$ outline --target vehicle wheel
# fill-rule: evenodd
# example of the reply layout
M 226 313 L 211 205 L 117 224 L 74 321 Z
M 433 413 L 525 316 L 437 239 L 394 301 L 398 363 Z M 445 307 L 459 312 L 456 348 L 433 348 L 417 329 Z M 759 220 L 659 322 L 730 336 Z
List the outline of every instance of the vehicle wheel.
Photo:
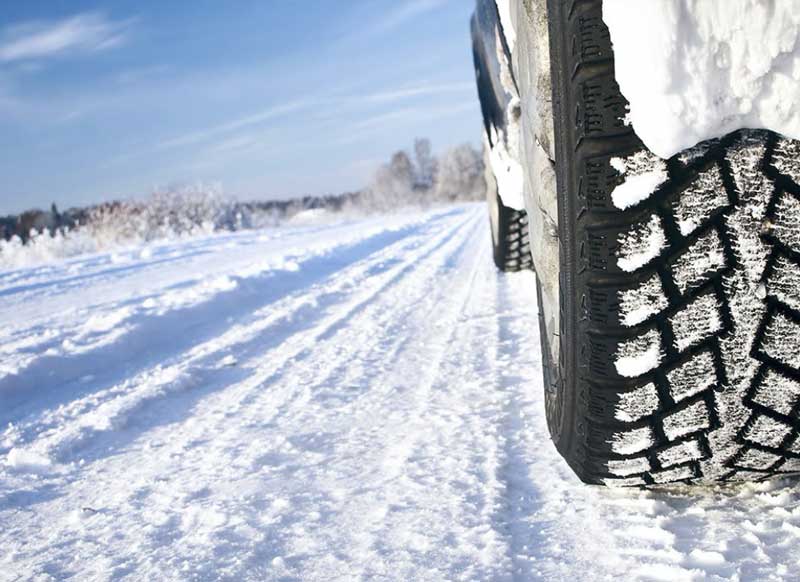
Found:
M 529 244 L 529 232 L 526 211 L 505 207 L 497 191 L 496 181 L 488 166 L 486 172 L 487 186 L 487 200 L 489 213 L 494 262 L 500 271 L 511 272 L 532 269 L 532 260 Z
M 759 479 L 800 470 L 800 144 L 765 131 L 742 131 L 663 160 L 650 153 L 623 120 L 628 106 L 615 81 L 613 54 L 600 0 L 548 0 L 554 111 L 560 252 L 560 360 L 546 394 L 548 418 L 554 443 L 581 479 L 586 482 L 636 486 L 673 482 L 709 482 Z

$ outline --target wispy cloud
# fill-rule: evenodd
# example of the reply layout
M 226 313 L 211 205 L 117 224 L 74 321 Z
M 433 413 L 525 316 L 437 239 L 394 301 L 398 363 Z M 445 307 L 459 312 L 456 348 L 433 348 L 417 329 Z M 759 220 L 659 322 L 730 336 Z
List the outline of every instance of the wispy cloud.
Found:
M 288 115 L 315 108 L 317 116 L 332 118 L 340 117 L 343 113 L 342 107 L 346 105 L 372 104 L 379 105 L 407 100 L 421 96 L 472 91 L 474 86 L 470 83 L 422 83 L 422 84 L 345 97 L 318 96 L 276 105 L 254 113 L 219 124 L 189 132 L 162 141 L 156 145 L 157 151 L 192 145 L 227 136 L 241 130 L 263 125 L 275 120 L 284 118 Z M 408 110 L 404 109 L 400 111 L 389 111 L 378 117 L 389 119 L 406 114 Z M 238 136 L 234 136 L 231 143 L 239 147 Z M 363 123 L 374 123 L 370 118 Z
M 373 115 L 354 124 L 348 134 L 336 141 L 338 145 L 352 144 L 371 138 L 375 135 L 395 127 L 405 126 L 423 121 L 441 120 L 448 117 L 457 116 L 477 109 L 477 100 L 472 99 L 454 103 L 444 106 L 417 106 L 407 107 Z
M 371 131 L 377 129 L 382 129 L 397 123 L 403 124 L 416 120 L 437 119 L 461 114 L 466 111 L 472 110 L 477 108 L 476 100 L 470 100 L 455 102 L 444 106 L 440 105 L 425 105 L 400 108 L 373 115 L 353 124 L 354 134 L 360 131 Z
M 386 103 L 414 98 L 415 97 L 435 95 L 468 91 L 474 91 L 474 83 L 463 82 L 461 83 L 426 83 L 373 93 L 363 96 L 361 100 L 367 103 Z
M 403 2 L 398 2 L 396 6 L 384 14 L 371 31 L 374 34 L 385 33 L 417 17 L 434 10 L 446 4 L 449 0 L 408 0 Z
M 169 66 L 165 64 L 156 64 L 142 67 L 123 70 L 115 75 L 115 81 L 121 85 L 128 85 L 139 84 L 162 76 L 170 70 Z
M 258 136 L 249 134 L 245 134 L 227 138 L 226 138 L 212 146 L 209 151 L 213 153 L 232 152 L 238 152 L 250 149 L 256 146 L 263 145 Z
M 124 42 L 132 21 L 113 21 L 98 13 L 87 12 L 54 22 L 29 22 L 15 25 L 4 30 L 0 35 L 0 61 L 5 63 L 54 57 L 72 53 L 86 53 L 95 52 L 118 46 Z
M 262 111 L 221 124 L 184 134 L 159 143 L 156 149 L 168 149 L 197 143 L 250 126 L 259 125 L 269 121 L 309 107 L 311 103 L 307 101 L 295 101 L 271 107 Z
M 357 122 L 353 125 L 353 135 L 357 135 L 359 131 L 369 131 L 382 128 L 396 121 L 402 122 L 416 117 L 422 109 L 414 106 L 398 109 L 377 114 L 366 118 Z

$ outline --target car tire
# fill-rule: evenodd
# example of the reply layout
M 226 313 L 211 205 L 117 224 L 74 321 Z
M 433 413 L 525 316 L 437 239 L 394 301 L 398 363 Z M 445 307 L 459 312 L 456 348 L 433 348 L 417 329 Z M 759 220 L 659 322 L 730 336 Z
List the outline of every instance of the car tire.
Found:
M 559 341 L 559 363 L 545 366 L 547 420 L 554 443 L 576 473 L 584 482 L 621 486 L 754 480 L 800 472 L 800 143 L 765 131 L 741 131 L 662 160 L 648 151 L 624 119 L 628 105 L 615 81 L 613 52 L 600 0 L 548 0 L 558 204 L 560 335 L 542 341 Z M 615 198 L 627 179 L 647 175 L 658 183 L 648 194 L 632 199 Z
M 532 269 L 532 259 L 529 243 L 529 233 L 527 215 L 524 210 L 517 210 L 504 205 L 498 193 L 494 176 L 487 165 L 486 173 L 487 187 L 487 200 L 494 262 L 499 270 L 505 272 L 513 272 Z

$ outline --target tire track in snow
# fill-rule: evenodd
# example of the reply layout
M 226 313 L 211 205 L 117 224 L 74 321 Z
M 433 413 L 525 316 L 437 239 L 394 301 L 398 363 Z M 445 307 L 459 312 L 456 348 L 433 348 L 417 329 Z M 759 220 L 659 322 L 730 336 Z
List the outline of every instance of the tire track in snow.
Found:
M 193 411 L 196 415 L 184 422 L 189 433 L 180 438 L 186 439 L 183 443 L 174 442 L 174 434 L 178 430 L 174 427 L 170 427 L 167 431 L 173 434 L 169 441 L 159 442 L 154 442 L 152 451 L 158 453 L 160 448 L 169 446 L 171 451 L 183 451 L 190 446 L 199 447 L 203 446 L 202 435 L 210 432 L 217 435 L 211 445 L 221 442 L 225 433 L 225 425 L 230 425 L 230 418 L 236 418 L 240 425 L 229 435 L 234 441 L 242 438 L 240 432 L 243 428 L 251 428 L 250 423 L 259 422 L 262 426 L 265 421 L 265 415 L 268 411 L 261 410 L 257 413 L 253 411 L 253 407 L 257 402 L 247 402 L 249 396 L 252 396 L 252 391 L 260 385 L 257 381 L 248 381 L 245 387 L 239 386 L 234 388 L 239 394 L 232 393 L 230 388 L 224 399 L 218 398 L 216 403 L 209 408 L 216 407 L 216 411 L 206 413 L 207 418 L 218 428 L 209 425 L 197 426 L 198 432 L 194 433 L 191 429 L 200 414 L 197 410 Z M 444 236 L 448 240 L 453 241 L 446 243 L 450 246 L 463 244 L 462 240 L 465 236 L 465 228 L 470 232 L 475 232 L 475 226 L 479 217 L 482 221 L 483 216 L 473 211 L 468 218 L 467 223 L 460 226 Z M 273 387 L 269 392 L 262 392 L 262 399 L 267 398 L 261 404 L 269 409 L 275 409 L 275 401 L 268 396 L 274 396 L 277 389 Z M 88 477 L 96 482 L 103 482 L 110 478 L 114 479 L 115 475 L 101 474 Z M 444 248 L 441 252 L 437 251 L 436 256 L 426 260 L 441 261 L 442 256 L 447 254 L 448 250 Z M 80 487 L 75 487 L 77 496 L 87 495 L 88 491 L 80 491 Z M 441 241 L 433 241 L 432 245 L 434 250 L 441 245 Z M 100 490 L 115 490 L 109 485 L 105 485 Z M 415 263 L 419 257 L 413 255 L 408 258 L 415 259 L 407 262 Z M 68 502 L 68 506 L 81 505 L 79 501 L 73 500 L 73 505 Z M 139 492 L 143 498 L 149 498 L 148 494 Z M 370 296 L 362 297 L 362 302 L 371 298 Z M 158 540 L 153 551 L 158 551 Z M 327 342 L 333 346 L 335 342 L 331 340 Z M 144 454 L 150 453 L 145 446 Z M 197 470 L 190 468 L 186 469 L 190 472 Z M 400 277 L 401 282 L 407 277 Z M 457 237 L 453 238 L 456 233 L 460 233 Z M 122 504 L 123 499 L 117 499 Z M 89 468 L 89 471 L 98 470 Z M 190 483 L 192 478 L 187 477 Z M 306 337 L 306 342 L 311 338 Z M 283 398 L 288 397 L 284 393 Z M 169 454 L 167 458 L 173 458 Z
M 256 231 L 244 231 L 170 242 L 156 242 L 143 248 L 135 248 L 66 260 L 59 264 L 30 268 L 4 270 L 0 267 L 0 297 L 19 296 L 18 301 L 23 304 L 39 299 L 34 292 L 43 289 L 54 289 L 45 299 L 52 295 L 62 295 L 66 289 L 84 287 L 87 282 L 96 285 L 117 284 L 121 274 L 132 273 L 155 274 L 163 278 L 163 265 L 184 262 L 193 262 L 198 258 L 229 252 L 234 248 L 246 248 L 254 245 L 292 242 L 296 239 L 300 245 L 309 239 L 352 229 L 352 223 L 347 221 L 313 227 L 281 227 L 274 230 Z M 367 231 L 374 226 L 366 222 L 363 226 Z
M 468 338 L 474 338 L 474 348 L 490 348 L 485 339 L 495 336 L 493 284 L 497 276 L 484 258 L 489 255 L 484 236 L 461 251 L 459 278 L 449 285 L 440 284 L 442 273 L 427 279 L 432 286 L 429 309 L 436 310 L 437 322 L 423 325 L 408 324 L 415 331 L 413 344 L 404 337 L 400 353 L 403 370 L 392 373 L 394 359 L 375 377 L 379 385 L 341 408 L 320 410 L 306 402 L 304 420 L 293 424 L 335 428 L 338 435 L 343 421 L 354 426 L 334 442 L 348 442 L 346 458 L 328 476 L 304 470 L 299 482 L 314 484 L 312 494 L 305 490 L 300 497 L 317 507 L 347 506 L 329 514 L 335 517 L 330 524 L 324 517 L 317 521 L 313 536 L 317 546 L 327 548 L 339 557 L 335 565 L 326 557 L 303 561 L 303 574 L 310 579 L 323 579 L 323 571 L 343 577 L 390 577 L 398 579 L 443 579 L 458 570 L 465 579 L 502 579 L 504 550 L 500 535 L 492 532 L 493 515 L 499 504 L 497 473 L 497 435 L 492 431 L 478 438 L 477 447 L 467 435 L 479 435 L 486 431 L 487 411 L 503 412 L 486 378 L 491 353 L 475 362 Z M 393 523 L 398 506 L 409 508 L 412 501 L 419 504 L 416 520 Z M 358 491 L 336 494 L 337 481 L 359 482 Z M 310 534 L 300 531 L 292 542 L 280 544 L 291 549 L 300 537 L 305 544 Z M 430 320 L 429 310 L 420 304 L 419 320 Z M 476 490 L 467 502 L 461 498 L 469 486 Z M 434 437 L 425 426 L 434 424 L 441 434 Z M 407 321 L 405 312 L 397 314 L 397 321 Z M 359 359 L 357 354 L 348 353 L 348 362 Z M 472 409 L 465 410 L 462 401 L 472 402 Z M 290 496 L 290 505 L 295 505 L 297 496 Z M 391 337 L 395 330 L 390 327 L 385 335 Z M 425 563 L 423 571 L 413 564 Z M 373 343 L 383 343 L 379 335 Z M 416 370 L 410 379 L 408 369 Z
M 545 424 L 532 274 L 498 275 L 492 269 L 483 209 L 475 207 L 355 261 L 342 261 L 333 274 L 249 316 L 225 321 L 223 335 L 168 355 L 158 372 L 197 358 L 183 369 L 190 384 L 151 398 L 124 412 L 128 422 L 102 430 L 83 441 L 63 440 L 59 459 L 76 463 L 35 473 L 15 472 L 0 455 L 0 581 L 52 576 L 57 579 L 402 580 L 663 580 L 792 579 L 800 545 L 800 496 L 791 480 L 724 488 L 612 491 L 580 485 L 552 447 Z M 138 388 L 120 383 L 118 392 L 70 411 L 51 410 L 53 423 L 39 434 L 32 425 L 27 444 L 57 436 L 58 417 L 68 426 L 91 417 L 101 405 Z
M 685 580 L 686 571 L 680 564 L 682 557 L 670 548 L 671 534 L 664 529 L 658 502 L 651 502 L 635 491 L 623 492 L 584 485 L 578 480 L 552 445 L 546 424 L 536 303 L 529 298 L 535 294 L 535 279 L 533 273 L 521 273 L 501 280 L 498 303 L 502 306 L 498 316 L 500 344 L 497 362 L 500 390 L 507 395 L 504 424 L 505 446 L 502 478 L 506 486 L 505 508 L 498 517 L 508 533 L 512 580 L 572 581 L 577 577 L 587 580 Z
M 211 288 L 208 297 L 202 297 L 200 302 L 183 307 L 179 305 L 163 314 L 149 314 L 146 297 L 124 319 L 136 320 L 134 328 L 121 335 L 117 331 L 125 322 L 116 320 L 109 330 L 114 336 L 112 342 L 103 342 L 95 349 L 49 356 L 43 346 L 38 348 L 45 353 L 21 372 L 0 377 L 0 424 L 23 418 L 28 410 L 38 411 L 44 406 L 54 406 L 98 389 L 117 380 L 124 380 L 189 348 L 203 338 L 215 338 L 229 326 L 227 318 L 240 317 L 271 305 L 287 293 L 304 293 L 310 284 L 320 282 L 340 271 L 345 265 L 337 254 L 355 263 L 396 242 L 408 241 L 410 233 L 425 237 L 424 228 L 433 228 L 440 221 L 448 219 L 445 215 L 431 217 L 422 224 L 370 235 L 364 240 L 342 244 L 333 249 L 323 247 L 320 252 L 313 252 L 291 270 L 277 269 L 232 278 L 223 277 L 223 286 L 217 289 Z M 55 376 L 62 384 L 58 391 L 40 391 L 38 387 L 51 381 Z M 116 303 L 107 308 L 113 314 L 119 309 Z M 57 335 L 51 342 L 67 341 Z M 101 360 L 105 363 L 101 369 L 96 364 Z M 219 276 L 211 275 L 209 279 L 218 280 Z
M 255 313 L 254 322 L 234 325 L 222 335 L 200 344 L 102 392 L 58 408 L 31 421 L 27 432 L 25 426 L 16 427 L 17 442 L 35 440 L 35 433 L 43 435 L 33 445 L 36 455 L 56 459 L 63 452 L 74 454 L 74 448 L 93 436 L 122 428 L 127 418 L 152 399 L 161 399 L 171 393 L 180 394 L 193 387 L 204 386 L 208 388 L 193 396 L 199 397 L 246 373 L 253 383 L 269 381 L 258 370 L 266 368 L 270 375 L 278 376 L 281 364 L 300 357 L 312 341 L 301 332 L 308 328 L 322 334 L 314 325 L 325 315 L 327 308 L 334 307 L 360 285 L 364 285 L 367 290 L 355 304 L 349 307 L 350 311 L 369 301 L 381 291 L 382 280 L 392 281 L 431 250 L 430 243 L 423 244 L 432 232 L 443 229 L 452 234 L 456 232 L 454 225 L 447 223 L 430 225 L 420 233 L 405 232 L 405 237 L 383 249 L 337 271 L 331 279 L 294 293 L 288 297 Z M 263 351 L 276 349 L 290 352 L 279 365 L 274 362 L 251 369 L 245 360 L 233 371 L 225 362 L 225 357 L 244 360 L 250 353 L 263 360 Z M 347 313 L 334 316 L 328 326 L 347 319 Z M 475 220 L 470 216 L 456 220 L 456 225 Z M 305 322 L 299 311 L 304 311 Z
M 178 330 L 189 330 L 196 336 L 203 332 L 195 326 L 209 320 L 222 320 L 220 311 L 226 297 L 230 299 L 228 309 L 231 316 L 251 311 L 292 290 L 308 285 L 309 281 L 290 276 L 298 262 L 304 262 L 306 276 L 311 273 L 323 278 L 341 266 L 333 256 L 373 252 L 392 239 L 399 240 L 410 231 L 419 230 L 422 224 L 445 220 L 450 212 L 438 212 L 425 217 L 400 217 L 384 228 L 370 222 L 346 232 L 323 232 L 328 238 L 306 241 L 300 248 L 292 236 L 283 236 L 277 249 L 270 248 L 276 237 L 250 234 L 231 247 L 221 242 L 216 252 L 188 252 L 181 263 L 164 270 L 151 272 L 146 261 L 140 261 L 118 278 L 108 277 L 94 285 L 71 292 L 62 289 L 54 298 L 22 297 L 19 305 L 3 300 L 7 310 L 0 312 L 3 336 L 0 352 L 4 354 L 0 379 L 0 396 L 10 399 L 9 388 L 19 393 L 48 379 L 47 374 L 56 370 L 63 381 L 79 378 L 92 364 L 81 357 L 103 348 L 106 360 L 117 359 L 108 367 L 115 370 L 126 363 L 115 348 L 122 338 L 127 342 L 127 351 L 141 360 L 147 351 L 154 351 L 152 343 L 167 331 L 170 342 L 161 341 L 153 360 L 161 358 L 164 350 L 174 349 L 173 343 L 181 344 Z M 183 243 L 190 247 L 211 244 L 205 240 Z M 6 400 L 5 410 L 13 405 L 13 400 Z M 104 325 L 102 314 L 113 320 Z M 250 287 L 236 288 L 243 283 Z
M 563 461 L 550 442 L 544 414 L 540 351 L 535 304 L 527 299 L 534 280 L 530 273 L 503 278 L 500 285 L 500 320 L 501 338 L 498 368 L 507 372 L 500 385 L 511 394 L 505 431 L 507 446 L 503 479 L 507 484 L 506 522 L 508 527 L 514 580 L 613 580 L 672 581 L 777 580 L 792 579 L 800 542 L 800 494 L 796 490 L 796 483 L 790 479 L 725 487 L 673 487 L 644 491 L 607 489 L 582 485 Z
M 472 299 L 471 287 L 479 271 L 479 257 L 486 256 L 486 239 L 482 236 L 459 252 L 462 263 L 458 278 L 450 284 L 440 284 L 442 277 L 427 277 L 430 296 L 425 304 L 418 304 L 418 318 L 429 325 L 414 325 L 413 313 L 409 326 L 414 332 L 413 344 L 404 338 L 395 358 L 362 398 L 352 402 L 343 410 L 316 412 L 310 406 L 304 416 L 310 425 L 332 427 L 345 433 L 334 440 L 346 443 L 347 459 L 329 475 L 309 475 L 301 481 L 314 483 L 313 503 L 323 506 L 341 506 L 331 520 L 321 519 L 314 535 L 317 546 L 335 548 L 339 558 L 334 566 L 323 554 L 305 562 L 302 570 L 312 579 L 323 579 L 325 571 L 336 571 L 340 577 L 397 577 L 401 579 L 436 579 L 450 570 L 453 560 L 469 564 L 471 554 L 465 546 L 479 541 L 456 535 L 464 548 L 454 546 L 452 538 L 435 540 L 436 536 L 449 537 L 450 532 L 442 534 L 440 520 L 419 520 L 415 523 L 390 524 L 398 506 L 408 506 L 409 492 L 422 489 L 407 472 L 428 471 L 414 457 L 416 451 L 429 447 L 430 432 L 426 432 L 425 421 L 435 419 L 445 426 L 438 412 L 430 411 L 433 390 L 442 384 L 441 367 L 455 345 L 454 332 L 462 327 L 460 320 L 468 301 Z M 434 505 L 427 504 L 420 517 L 429 512 L 435 515 L 441 506 L 453 500 L 439 495 Z M 423 573 L 412 565 L 415 554 L 429 564 L 440 563 L 439 572 L 433 566 Z M 359 483 L 356 491 L 337 491 L 338 482 Z M 283 543 L 291 553 L 301 541 L 297 531 L 292 541 Z M 454 529 L 459 529 L 455 512 L 447 523 Z M 443 480 L 444 474 L 427 475 L 433 482 Z M 401 312 L 395 324 L 408 319 Z M 391 370 L 399 362 L 401 370 Z M 353 427 L 342 426 L 342 419 Z M 463 272 L 467 267 L 473 274 Z

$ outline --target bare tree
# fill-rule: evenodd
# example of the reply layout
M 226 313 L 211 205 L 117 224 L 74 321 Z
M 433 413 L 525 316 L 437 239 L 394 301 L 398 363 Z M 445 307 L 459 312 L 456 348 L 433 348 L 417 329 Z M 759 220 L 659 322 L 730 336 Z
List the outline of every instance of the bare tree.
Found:
M 434 186 L 437 163 L 436 159 L 432 153 L 432 149 L 430 140 L 426 138 L 419 138 L 415 140 L 414 148 L 416 167 L 416 174 L 415 187 L 424 189 L 428 189 Z
M 485 183 L 483 175 L 484 170 L 482 156 L 469 144 L 463 144 L 447 151 L 440 159 L 435 191 L 435 199 L 442 201 L 471 200 L 481 200 L 485 193 Z
M 376 171 L 371 183 L 361 196 L 361 206 L 368 211 L 384 211 L 403 206 L 426 206 L 433 203 L 479 200 L 485 195 L 485 185 L 483 175 L 483 160 L 481 154 L 470 145 L 465 144 L 447 151 L 438 159 L 433 155 L 430 141 L 426 139 L 416 139 L 414 146 L 414 163 L 405 151 L 399 151 L 394 154 L 389 163 L 382 166 Z
M 414 167 L 408 154 L 404 151 L 399 151 L 394 153 L 390 162 L 390 169 L 393 179 L 399 183 L 410 187 L 414 184 L 415 174 Z

